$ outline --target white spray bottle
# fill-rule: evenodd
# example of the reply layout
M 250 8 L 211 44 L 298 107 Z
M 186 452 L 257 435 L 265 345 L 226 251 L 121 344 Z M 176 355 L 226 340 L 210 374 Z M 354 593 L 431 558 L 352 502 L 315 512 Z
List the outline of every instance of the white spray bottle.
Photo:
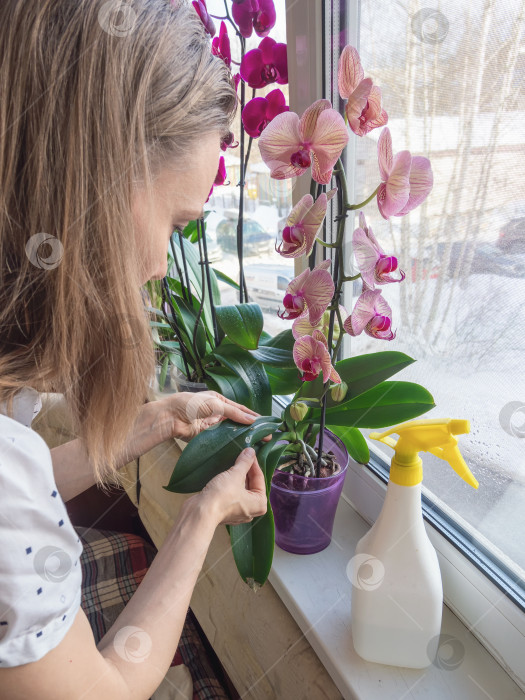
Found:
M 425 419 L 407 422 L 382 433 L 371 433 L 370 437 L 395 448 L 385 500 L 379 517 L 369 531 L 357 544 L 355 555 L 349 563 L 348 571 L 352 584 L 351 618 L 353 642 L 356 652 L 367 661 L 411 668 L 425 668 L 432 663 L 440 634 L 443 598 L 442 581 L 436 552 L 425 530 L 421 506 L 422 461 L 417 452 L 427 451 L 448 462 L 460 477 L 476 489 L 479 485 L 466 464 L 457 446 L 455 435 L 468 433 L 470 428 L 468 420 L 438 419 Z M 399 435 L 397 442 L 388 436 L 394 433 Z

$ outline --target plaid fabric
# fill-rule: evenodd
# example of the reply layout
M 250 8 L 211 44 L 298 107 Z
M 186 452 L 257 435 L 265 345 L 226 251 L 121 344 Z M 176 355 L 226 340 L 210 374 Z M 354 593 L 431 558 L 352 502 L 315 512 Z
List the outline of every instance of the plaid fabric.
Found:
M 118 617 L 142 580 L 156 553 L 156 549 L 138 535 L 88 528 L 74 527 L 84 547 L 81 557 L 82 575 L 82 607 L 90 623 L 97 644 Z M 214 672 L 197 628 L 193 612 L 188 609 L 179 644 L 171 666 L 175 666 L 184 663 L 189 669 L 193 682 L 193 700 L 230 700 L 230 697 Z

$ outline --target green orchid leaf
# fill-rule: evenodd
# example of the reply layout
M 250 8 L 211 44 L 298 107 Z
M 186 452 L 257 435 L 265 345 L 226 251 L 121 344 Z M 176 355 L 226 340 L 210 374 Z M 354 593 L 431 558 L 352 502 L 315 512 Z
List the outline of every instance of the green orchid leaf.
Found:
M 303 385 L 297 368 L 289 369 L 265 367 L 267 375 L 273 395 L 282 395 L 287 396 L 293 394 Z
M 280 419 L 272 416 L 261 416 L 249 425 L 240 424 L 227 419 L 220 422 L 206 429 L 193 438 L 187 445 L 182 452 L 173 471 L 168 485 L 162 488 L 177 493 L 192 493 L 200 491 L 213 477 L 231 467 L 243 449 L 255 443 L 275 431 L 280 423 Z
M 257 348 L 259 340 L 263 327 L 263 315 L 260 306 L 255 303 L 246 303 L 237 305 L 219 306 L 215 309 L 218 321 L 223 330 L 229 339 L 243 348 L 253 350 Z
M 262 346 L 257 349 L 250 350 L 250 354 L 257 360 L 267 366 L 278 368 L 287 368 L 291 369 L 296 367 L 291 351 L 276 347 Z
M 209 388 L 214 390 L 221 394 L 227 398 L 245 406 L 250 402 L 250 388 L 242 378 L 234 372 L 228 368 L 219 366 L 220 367 L 206 368 L 207 382 Z
M 227 526 L 230 538 L 234 559 L 239 573 L 243 580 L 254 590 L 263 585 L 267 579 L 272 565 L 275 542 L 275 530 L 274 519 L 269 497 L 272 477 L 279 460 L 288 443 L 274 445 L 282 436 L 274 436 L 271 440 L 256 447 L 257 460 L 265 476 L 267 503 L 267 510 L 264 515 L 255 517 L 252 522 Z
M 365 438 L 357 428 L 351 427 L 331 425 L 329 429 L 342 440 L 350 455 L 357 463 L 366 464 L 370 461 L 370 455 L 368 445 Z
M 397 381 L 386 382 L 380 384 L 349 401 L 344 402 L 338 406 L 333 406 L 326 409 L 326 426 L 330 429 L 334 426 L 339 426 L 363 428 L 380 428 L 397 424 L 414 418 L 426 412 L 435 406 L 432 395 L 423 387 L 414 383 Z M 311 420 L 320 420 L 321 409 L 314 409 L 311 416 Z
M 215 268 L 211 268 L 215 274 L 217 279 L 227 284 L 232 287 L 238 291 L 240 290 L 240 285 L 224 273 L 219 270 Z
M 259 346 L 263 345 L 266 347 L 273 347 L 292 352 L 295 343 L 295 339 L 291 329 L 287 329 L 274 336 L 269 336 L 269 334 L 265 334 L 264 340 L 262 336 L 259 342 Z
M 212 354 L 214 358 L 241 377 L 250 390 L 250 401 L 244 405 L 262 414 L 270 415 L 272 406 L 272 393 L 267 373 L 262 364 L 254 359 L 248 351 L 234 344 L 230 344 L 223 341 Z
M 365 354 L 342 360 L 336 363 L 335 367 L 341 378 L 348 386 L 347 394 L 342 402 L 337 402 L 332 399 L 330 390 L 327 395 L 327 407 L 341 406 L 363 393 L 376 386 L 415 361 L 414 359 L 403 353 L 395 351 L 383 351 L 381 352 Z M 322 376 L 318 376 L 314 381 L 304 383 L 298 394 L 297 399 L 303 396 L 312 397 L 320 397 L 323 390 Z

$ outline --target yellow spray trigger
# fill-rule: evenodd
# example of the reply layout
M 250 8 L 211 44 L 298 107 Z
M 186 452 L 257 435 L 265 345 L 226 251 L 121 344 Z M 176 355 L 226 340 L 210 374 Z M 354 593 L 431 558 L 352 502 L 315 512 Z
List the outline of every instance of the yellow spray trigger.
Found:
M 422 462 L 418 453 L 422 451 L 429 452 L 449 463 L 456 473 L 467 483 L 477 489 L 479 484 L 469 469 L 460 452 L 456 435 L 464 434 L 470 432 L 470 425 L 468 420 L 453 419 L 421 419 L 404 423 L 394 427 L 382 433 L 372 432 L 369 437 L 387 444 L 396 451 L 391 464 L 390 480 L 398 484 L 407 486 L 416 485 L 422 481 Z M 392 434 L 398 434 L 400 438 L 396 441 L 388 436 Z

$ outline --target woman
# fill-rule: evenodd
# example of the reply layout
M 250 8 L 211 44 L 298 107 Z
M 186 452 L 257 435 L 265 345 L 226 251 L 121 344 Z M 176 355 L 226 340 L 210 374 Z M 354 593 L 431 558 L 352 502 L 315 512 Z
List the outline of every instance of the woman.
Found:
M 62 503 L 96 483 L 103 486 L 118 477 L 118 468 L 173 435 L 188 440 L 208 425 L 227 417 L 248 424 L 258 414 L 208 391 L 198 418 L 186 411 L 188 393 L 145 404 L 150 377 L 154 374 L 153 348 L 140 290 L 145 281 L 166 275 L 168 240 L 175 226 L 183 226 L 201 212 L 217 170 L 220 141 L 228 132 L 237 99 L 228 70 L 210 51 L 210 44 L 196 14 L 186 1 L 136 0 L 131 4 L 104 0 L 1 0 L 0 13 L 0 401 L 6 407 L 0 415 L 0 686 L 4 700 L 32 697 L 36 690 L 40 699 L 148 699 L 161 682 L 175 654 L 192 592 L 216 525 L 248 522 L 266 511 L 265 481 L 252 449 L 243 451 L 235 464 L 186 501 L 173 528 L 128 604 L 98 645 L 80 604 L 81 582 L 79 558 L 83 549 Z M 30 426 L 30 419 L 17 421 L 13 409 L 18 399 L 49 390 L 64 393 L 79 439 L 51 451 Z M 137 660 L 121 652 L 130 629 L 137 631 L 147 650 Z M 55 578 L 43 571 L 42 558 L 50 547 L 59 555 Z

